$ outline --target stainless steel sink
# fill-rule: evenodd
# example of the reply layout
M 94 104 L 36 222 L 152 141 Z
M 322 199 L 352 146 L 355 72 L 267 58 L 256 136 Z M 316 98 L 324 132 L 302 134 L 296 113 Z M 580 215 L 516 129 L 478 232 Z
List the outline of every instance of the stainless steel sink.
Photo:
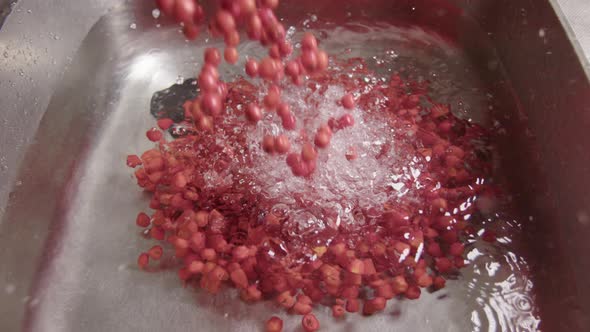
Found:
M 2 13 L 6 13 L 0 33 L 0 118 L 2 122 L 0 140 L 0 331 L 165 331 L 169 330 L 232 331 L 262 330 L 262 322 L 276 310 L 271 304 L 245 305 L 230 291 L 216 297 L 182 288 L 174 272 L 146 273 L 135 268 L 137 253 L 150 245 L 136 231 L 133 221 L 138 210 L 147 207 L 146 199 L 133 185 L 131 174 L 124 166 L 125 155 L 149 148 L 143 132 L 154 124 L 148 110 L 153 93 L 174 84 L 181 77 L 194 76 L 205 41 L 187 44 L 169 20 L 153 17 L 151 1 L 59 1 L 23 0 L 12 6 L 0 0 Z M 590 86 L 584 60 L 572 44 L 552 0 L 492 0 L 470 1 L 420 0 L 350 0 L 336 6 L 331 1 L 284 1 L 281 6 L 288 23 L 296 24 L 311 14 L 336 23 L 355 18 L 394 23 L 402 27 L 418 26 L 456 44 L 473 68 L 469 77 L 477 77 L 503 108 L 493 111 L 505 132 L 495 136 L 500 162 L 513 196 L 520 227 L 514 229 L 524 261 L 501 260 L 511 256 L 494 257 L 494 250 L 473 257 L 473 263 L 441 293 L 425 294 L 419 301 L 396 301 L 386 313 L 369 318 L 352 317 L 336 324 L 320 309 L 324 330 L 445 331 L 590 331 L 590 286 L 590 260 L 584 256 L 590 252 L 590 153 Z M 285 316 L 287 330 L 298 328 L 299 318 Z M 498 294 L 486 297 L 474 291 L 473 283 Z M 477 272 L 496 265 L 495 277 Z M 497 301 L 513 301 L 512 313 Z

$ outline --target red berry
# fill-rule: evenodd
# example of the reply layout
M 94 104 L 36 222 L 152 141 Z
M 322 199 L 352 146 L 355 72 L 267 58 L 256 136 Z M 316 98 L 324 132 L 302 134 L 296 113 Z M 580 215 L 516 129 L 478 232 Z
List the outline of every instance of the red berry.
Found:
M 259 73 L 261 77 L 268 80 L 272 80 L 275 76 L 277 71 L 277 66 L 275 60 L 270 57 L 265 57 L 260 64 L 259 69 Z
M 237 2 L 240 8 L 240 10 L 241 14 L 246 16 L 253 13 L 256 9 L 256 1 L 254 0 L 238 0 Z
M 418 285 L 419 286 L 423 288 L 426 288 L 431 286 L 433 282 L 433 280 L 431 276 L 425 273 L 424 274 L 417 278 L 416 282 Z
M 252 40 L 260 40 L 262 35 L 262 23 L 258 15 L 254 14 L 255 15 L 251 15 L 247 23 L 247 31 L 248 37 Z
M 302 64 L 304 67 L 308 72 L 314 72 L 318 67 L 318 60 L 316 52 L 308 50 L 309 51 L 304 51 L 301 56 Z
M 274 59 L 279 59 L 281 58 L 281 54 L 279 48 L 280 47 L 276 44 L 273 44 L 269 49 L 269 56 L 273 58 Z
M 216 77 L 215 77 L 213 73 L 207 71 L 203 71 L 199 76 L 199 87 L 204 91 L 214 91 L 216 90 L 218 86 L 218 82 Z
M 439 276 L 436 276 L 433 281 L 433 285 L 436 290 L 441 289 L 445 287 L 446 281 L 443 277 Z
M 302 147 L 301 155 L 303 160 L 307 162 L 307 161 L 311 161 L 316 159 L 317 157 L 317 153 L 313 146 L 309 143 L 304 143 Z
M 196 3 L 192 0 L 175 0 L 174 15 L 175 19 L 179 22 L 183 22 L 186 24 L 192 24 L 193 20 L 196 10 Z
M 277 115 L 282 118 L 292 115 L 291 114 L 289 105 L 283 102 L 281 102 L 277 107 Z
M 289 309 L 293 307 L 296 303 L 296 299 L 290 293 L 290 291 L 283 291 L 278 295 L 276 301 L 277 299 L 278 304 L 287 309 Z
M 354 120 L 353 116 L 349 114 L 345 114 L 338 120 L 338 124 L 339 128 L 344 128 L 349 127 L 354 125 Z
M 207 92 L 202 96 L 201 105 L 202 109 L 208 114 L 214 116 L 221 114 L 223 105 L 222 104 L 221 96 L 216 92 Z
M 419 287 L 415 286 L 410 286 L 406 292 L 405 295 L 406 298 L 411 299 L 416 299 L 420 297 L 421 293 L 421 291 Z
M 227 62 L 231 64 L 235 64 L 238 60 L 239 55 L 237 49 L 234 47 L 227 47 L 224 51 L 224 58 Z
M 233 16 L 227 11 L 225 10 L 219 10 L 216 15 L 216 20 L 219 27 L 223 32 L 227 33 L 232 31 L 235 30 L 236 26 Z
M 435 242 L 431 242 L 426 248 L 426 252 L 433 257 L 440 257 L 443 255 L 439 244 Z
M 283 323 L 282 319 L 276 316 L 272 316 L 269 320 L 268 319 L 265 325 L 265 332 L 282 332 L 283 328 Z
M 191 273 L 192 274 L 197 274 L 202 272 L 204 268 L 204 263 L 198 260 L 194 260 L 190 262 L 187 267 L 187 271 Z
M 300 154 L 295 153 L 291 153 L 287 155 L 286 162 L 288 166 L 293 167 L 297 164 L 301 162 L 301 158 Z
M 230 31 L 225 33 L 224 35 L 224 39 L 225 45 L 231 47 L 235 47 L 239 44 L 240 40 L 239 33 L 236 31 L 238 30 L 232 30 Z
M 294 130 L 296 127 L 296 120 L 293 114 L 290 113 L 290 114 L 284 117 L 282 117 L 282 125 L 284 129 L 289 130 Z
M 345 156 L 348 161 L 351 161 L 357 159 L 358 157 L 356 150 L 357 149 L 353 146 L 352 146 L 347 149 Z
M 281 56 L 284 57 L 289 56 L 293 51 L 293 46 L 289 42 L 282 40 L 284 41 L 279 42 L 278 47 L 279 45 L 279 51 Z
M 137 260 L 138 265 L 141 269 L 145 269 L 149 263 L 149 255 L 146 253 L 141 253 L 138 258 L 138 262 Z
M 360 304 L 358 299 L 352 298 L 354 299 L 348 299 L 346 305 L 346 311 L 353 313 L 358 312 L 360 308 Z
M 318 50 L 317 53 L 317 70 L 321 72 L 327 69 L 329 64 L 329 60 L 328 56 L 326 52 L 322 50 Z
M 247 288 L 248 286 L 248 279 L 245 273 L 242 269 L 238 268 L 230 272 L 230 278 L 237 288 Z
M 275 151 L 275 145 L 274 147 L 275 142 L 273 137 L 269 135 L 265 135 L 263 138 L 262 143 L 262 148 L 265 152 L 270 153 L 274 153 Z
M 162 133 L 156 128 L 152 128 L 146 132 L 146 135 L 149 140 L 153 142 L 158 142 L 161 138 L 162 140 Z
M 172 15 L 174 10 L 176 0 L 156 0 L 156 4 L 159 10 L 160 10 L 166 15 Z
M 150 225 L 151 219 L 148 215 L 142 212 L 140 212 L 137 216 L 136 220 L 136 224 L 140 227 L 147 227 Z
M 297 77 L 300 73 L 299 63 L 296 61 L 292 61 L 288 62 L 286 67 L 285 70 L 286 74 L 292 77 Z
M 270 110 L 275 109 L 278 105 L 280 102 L 281 91 L 279 87 L 275 85 L 273 85 L 269 87 L 267 95 L 264 98 L 264 103 L 266 108 Z
M 452 265 L 451 261 L 447 258 L 445 257 L 441 257 L 443 258 L 436 258 L 435 261 L 435 265 L 437 269 L 440 273 L 446 273 L 448 272 L 452 269 Z
M 320 148 L 325 148 L 329 145 L 331 138 L 330 139 L 330 134 L 325 131 L 321 130 L 316 133 L 316 135 L 314 141 L 315 145 Z
M 245 259 L 249 256 L 249 251 L 247 247 L 245 246 L 236 246 L 232 251 L 232 257 L 235 261 L 239 262 L 244 260 Z
M 456 243 L 452 243 L 449 248 L 449 254 L 459 257 L 463 255 L 465 249 L 463 244 L 458 242 L 454 242 Z
M 157 260 L 158 260 L 162 257 L 163 253 L 163 249 L 161 246 L 157 245 L 154 245 L 148 252 L 149 256 L 154 259 Z
M 195 40 L 198 36 L 200 31 L 198 26 L 194 24 L 190 23 L 185 23 L 185 25 L 183 28 L 183 33 L 188 40 Z
M 219 50 L 215 48 L 208 48 L 205 50 L 205 54 L 204 58 L 206 63 L 216 67 L 220 64 L 221 60 L 221 56 Z
M 336 305 L 332 306 L 332 313 L 333 317 L 338 318 L 342 317 L 344 316 L 346 312 L 343 306 L 341 305 Z
M 384 298 L 380 297 L 376 297 L 376 298 L 364 301 L 363 310 L 363 314 L 366 315 L 371 315 L 377 312 L 384 310 L 386 305 L 386 301 Z
M 199 129 L 205 131 L 211 131 L 213 128 L 213 121 L 211 117 L 209 116 L 204 116 L 199 119 L 198 126 Z
M 262 111 L 256 104 L 252 103 L 247 105 L 245 115 L 246 113 L 246 117 L 251 123 L 256 123 L 262 119 L 263 113 L 262 115 Z
M 253 59 L 248 59 L 245 66 L 245 70 L 248 76 L 249 75 L 251 77 L 256 77 L 258 74 L 259 69 L 259 65 L 257 61 Z
M 210 63 L 206 62 L 203 66 L 201 70 L 201 74 L 205 74 L 206 73 L 212 75 L 215 80 L 215 82 L 217 82 L 219 78 L 219 73 L 217 67 L 217 65 L 214 65 Z M 212 55 L 210 55 L 214 58 L 216 56 Z
M 225 82 L 220 82 L 218 85 L 217 89 L 217 93 L 224 99 L 227 97 L 228 89 L 227 91 L 227 86 Z
M 280 135 L 275 138 L 274 146 L 277 153 L 282 154 L 287 153 L 289 150 L 291 145 L 289 140 L 287 136 L 285 135 Z
M 128 154 L 126 163 L 128 167 L 134 168 L 142 164 L 142 162 L 140 158 L 136 155 L 129 155 Z
M 404 277 L 402 276 L 397 276 L 395 277 L 394 277 L 391 283 L 393 290 L 396 294 L 404 293 L 406 292 L 408 288 L 408 284 Z
M 164 118 L 157 120 L 157 124 L 160 129 L 165 130 L 169 129 L 172 126 L 173 122 L 171 119 L 167 118 Z
M 280 0 L 261 0 L 261 5 L 265 7 L 267 7 L 272 9 L 276 9 L 278 7 L 279 1 Z
M 195 10 L 193 18 L 194 23 L 199 24 L 201 23 L 204 17 L 204 11 L 202 6 L 198 4 L 196 4 Z
M 302 39 L 301 44 L 302 50 L 307 51 L 315 51 L 317 48 L 317 40 L 313 34 L 308 32 L 306 33 L 305 33 Z
M 305 331 L 307 332 L 311 332 L 316 331 L 318 330 L 320 326 L 319 322 L 313 313 L 309 313 L 302 317 L 302 325 Z
M 347 95 L 343 96 L 341 100 L 343 107 L 350 110 L 354 108 L 355 105 L 354 98 L 352 95 L 353 94 L 345 94 Z

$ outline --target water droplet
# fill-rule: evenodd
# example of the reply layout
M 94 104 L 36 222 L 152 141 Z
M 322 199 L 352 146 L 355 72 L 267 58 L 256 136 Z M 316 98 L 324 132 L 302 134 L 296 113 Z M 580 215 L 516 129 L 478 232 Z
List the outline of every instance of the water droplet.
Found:
M 160 10 L 156 8 L 157 9 L 152 10 L 152 14 L 153 18 L 157 19 L 157 17 L 158 19 L 161 13 Z
M 286 36 L 287 38 L 291 38 L 295 33 L 296 32 L 296 28 L 294 26 L 290 26 L 287 30 L 286 32 Z

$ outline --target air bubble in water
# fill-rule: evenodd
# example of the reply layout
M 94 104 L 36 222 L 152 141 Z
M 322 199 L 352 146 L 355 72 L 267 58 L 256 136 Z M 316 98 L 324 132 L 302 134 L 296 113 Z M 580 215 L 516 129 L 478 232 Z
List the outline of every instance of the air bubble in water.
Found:
M 295 33 L 296 32 L 296 28 L 293 26 L 291 26 L 287 29 L 286 34 L 286 38 L 288 38 L 288 39 L 292 37 Z

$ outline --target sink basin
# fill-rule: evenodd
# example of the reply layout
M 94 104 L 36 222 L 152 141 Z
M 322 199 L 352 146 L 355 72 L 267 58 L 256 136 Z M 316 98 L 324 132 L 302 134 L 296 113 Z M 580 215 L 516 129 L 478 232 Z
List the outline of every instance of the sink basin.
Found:
M 149 273 L 136 268 L 137 254 L 153 245 L 142 237 L 133 222 L 138 211 L 149 206 L 145 195 L 135 188 L 131 171 L 125 167 L 125 156 L 151 148 L 144 131 L 155 124 L 149 110 L 153 94 L 196 74 L 204 47 L 218 43 L 202 36 L 195 42 L 186 42 L 175 25 L 153 12 L 152 1 L 109 1 L 75 2 L 63 7 L 54 1 L 24 0 L 4 9 L 5 17 L 0 33 L 2 83 L 1 117 L 6 125 L 0 137 L 0 244 L 0 331 L 155 331 L 178 330 L 221 331 L 262 331 L 262 322 L 279 310 L 269 303 L 246 305 L 231 291 L 217 296 L 183 288 L 173 270 Z M 389 36 L 390 47 L 403 57 L 414 58 L 416 66 L 442 61 L 449 69 L 446 77 L 475 99 L 462 101 L 462 94 L 451 100 L 460 116 L 503 129 L 494 133 L 498 166 L 513 200 L 513 219 L 502 221 L 514 229 L 501 249 L 474 246 L 466 257 L 472 261 L 443 291 L 424 294 L 418 301 L 394 301 L 385 313 L 371 317 L 352 316 L 335 323 L 323 309 L 317 309 L 324 330 L 445 331 L 590 331 L 590 288 L 586 281 L 590 275 L 590 262 L 583 253 L 590 252 L 590 178 L 588 174 L 590 140 L 585 133 L 590 124 L 590 87 L 585 62 L 568 36 L 553 1 L 498 0 L 464 1 L 426 0 L 385 1 L 352 0 L 341 3 L 336 11 L 332 1 L 283 1 L 280 7 L 288 25 L 325 31 L 325 43 L 338 41 L 333 26 L 353 22 L 386 24 L 402 37 Z M 429 41 L 421 54 L 403 45 L 417 31 Z M 300 317 L 284 315 L 286 330 L 299 329 Z M 480 102 L 490 108 L 475 108 Z

